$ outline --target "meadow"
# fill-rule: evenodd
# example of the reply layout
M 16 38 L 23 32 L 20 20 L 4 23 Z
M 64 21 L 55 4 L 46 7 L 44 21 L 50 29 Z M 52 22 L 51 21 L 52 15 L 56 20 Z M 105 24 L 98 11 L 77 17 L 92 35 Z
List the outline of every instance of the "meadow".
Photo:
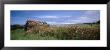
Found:
M 37 30 L 39 31 L 34 31 L 31 33 L 25 33 L 27 32 L 23 29 L 25 28 L 17 28 L 13 30 L 11 30 L 11 37 L 10 35 L 11 40 L 100 40 L 100 24 L 80 24 L 76 25 L 62 25 L 60 26 L 52 25 L 48 28 L 52 28 L 50 29 L 44 28 Z

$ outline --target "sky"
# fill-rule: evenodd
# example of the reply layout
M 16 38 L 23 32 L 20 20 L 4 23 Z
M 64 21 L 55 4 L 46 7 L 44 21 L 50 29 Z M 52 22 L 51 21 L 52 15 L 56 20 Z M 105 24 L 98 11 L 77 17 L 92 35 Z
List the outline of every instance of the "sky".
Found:
M 11 10 L 10 14 L 11 12 L 10 16 L 11 18 L 11 22 L 12 26 L 14 24 L 21 24 L 21 25 L 25 24 L 26 20 L 28 19 L 35 20 L 44 21 L 48 23 L 49 24 L 72 24 L 85 23 L 89 23 L 96 22 L 100 20 L 100 11 L 98 10 Z

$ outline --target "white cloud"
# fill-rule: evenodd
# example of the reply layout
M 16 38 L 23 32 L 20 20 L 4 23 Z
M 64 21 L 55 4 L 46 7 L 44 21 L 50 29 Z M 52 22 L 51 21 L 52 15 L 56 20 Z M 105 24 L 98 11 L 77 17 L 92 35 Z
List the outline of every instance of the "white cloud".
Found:
M 51 18 L 55 19 L 64 18 L 69 18 L 73 16 L 35 16 L 38 18 Z
M 62 24 L 74 24 L 76 23 L 66 22 L 64 23 L 59 23 Z
M 56 22 L 46 22 L 49 24 L 59 24 Z
M 63 16 L 63 18 L 68 18 L 72 16 L 70 16 Z
M 90 11 L 85 11 L 84 15 L 85 14 L 90 15 L 90 14 L 94 14 L 98 13 L 98 11 L 92 10 Z
M 74 22 L 70 22 L 66 21 L 68 22 L 46 22 L 49 24 L 76 24 Z
M 79 22 L 85 22 L 83 23 L 93 22 L 93 19 L 85 16 L 86 17 L 80 17 L 78 18 Z
M 89 20 L 90 21 L 94 19 L 87 16 L 82 16 L 84 17 L 79 17 L 78 20 L 87 21 Z
M 90 19 L 89 17 L 79 17 L 78 19 L 82 20 L 83 18 L 83 20 Z
M 57 16 L 40 16 L 37 18 L 60 18 Z
M 74 20 L 70 20 L 64 21 L 72 24 L 83 23 L 83 21 L 78 19 L 72 19 Z
M 78 23 L 82 22 L 82 20 L 71 20 L 71 22 Z
M 81 21 L 79 22 L 83 22 L 90 23 L 88 22 L 92 23 L 90 22 L 95 22 L 99 20 L 100 20 L 100 13 L 97 11 L 86 11 L 83 15 L 76 19 L 77 20 Z
M 90 23 L 98 21 L 100 19 L 100 15 L 99 11 L 90 10 L 92 11 L 88 10 L 90 11 L 85 11 L 83 15 L 81 15 L 78 17 L 71 19 L 72 16 L 39 16 L 38 18 L 44 19 L 43 18 L 48 20 L 48 22 L 46 23 L 53 24 L 71 24 L 84 23 Z M 52 19 L 52 21 L 50 20 L 48 19 Z M 64 19 L 64 20 L 63 21 L 63 19 Z

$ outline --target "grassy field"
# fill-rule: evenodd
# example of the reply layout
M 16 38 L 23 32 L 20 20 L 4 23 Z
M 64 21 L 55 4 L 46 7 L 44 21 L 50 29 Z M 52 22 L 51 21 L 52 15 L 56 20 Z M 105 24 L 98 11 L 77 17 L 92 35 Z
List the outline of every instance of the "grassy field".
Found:
M 60 27 L 60 26 L 49 27 L 55 30 L 51 31 L 47 31 L 48 29 L 45 30 L 41 29 L 40 28 L 39 32 L 27 33 L 25 33 L 27 32 L 23 30 L 25 29 L 21 29 L 11 30 L 11 37 L 10 35 L 12 41 L 13 40 L 100 40 L 100 28 L 99 24 L 94 24 L 90 25 L 70 25 Z

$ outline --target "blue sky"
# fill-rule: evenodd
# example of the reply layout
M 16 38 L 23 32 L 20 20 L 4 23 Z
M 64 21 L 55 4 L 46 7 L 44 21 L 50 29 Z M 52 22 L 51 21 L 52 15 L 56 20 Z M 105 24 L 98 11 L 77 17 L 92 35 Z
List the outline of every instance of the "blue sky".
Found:
M 99 20 L 100 20 L 100 11 L 98 10 L 11 10 L 11 15 L 10 13 L 11 19 L 11 24 L 25 24 L 26 20 L 29 19 L 43 21 L 45 21 L 49 24 L 70 24 L 85 23 L 90 23 L 95 22 Z

